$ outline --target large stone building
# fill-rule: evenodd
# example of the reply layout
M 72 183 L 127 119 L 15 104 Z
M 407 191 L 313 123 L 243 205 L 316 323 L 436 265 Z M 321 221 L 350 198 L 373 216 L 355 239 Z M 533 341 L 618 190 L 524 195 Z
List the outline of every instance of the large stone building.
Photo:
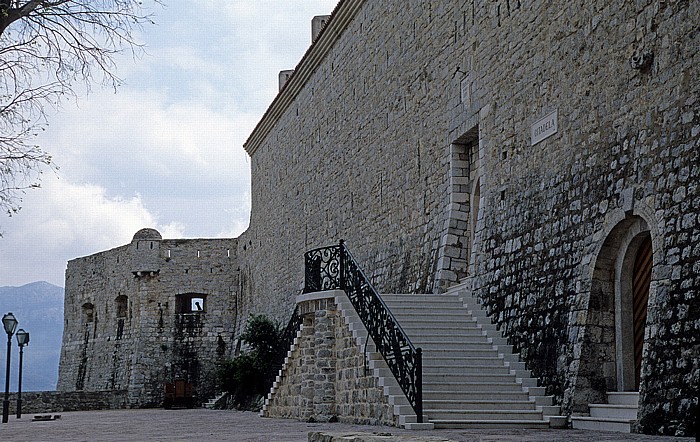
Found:
M 695 435 L 700 377 L 700 95 L 700 3 L 684 0 L 555 2 L 508 0 L 481 2 L 470 0 L 342 0 L 318 36 L 245 144 L 252 166 L 252 208 L 250 228 L 236 240 L 240 270 L 239 317 L 252 309 L 286 321 L 304 282 L 303 252 L 344 238 L 380 293 L 438 293 L 461 281 L 486 307 L 491 318 L 565 414 L 587 412 L 589 402 L 602 401 L 609 391 L 639 391 L 639 432 Z M 75 337 L 63 340 L 66 347 L 80 345 Z M 186 292 L 206 293 L 201 287 Z
M 210 398 L 215 392 L 217 363 L 231 357 L 233 336 L 238 324 L 239 280 L 237 266 L 237 240 L 231 239 L 163 240 L 155 229 L 142 229 L 135 234 L 130 244 L 69 262 L 66 274 L 65 323 L 57 389 L 61 391 L 126 391 L 126 403 L 131 407 L 162 405 L 164 384 L 180 378 L 195 385 L 200 398 Z

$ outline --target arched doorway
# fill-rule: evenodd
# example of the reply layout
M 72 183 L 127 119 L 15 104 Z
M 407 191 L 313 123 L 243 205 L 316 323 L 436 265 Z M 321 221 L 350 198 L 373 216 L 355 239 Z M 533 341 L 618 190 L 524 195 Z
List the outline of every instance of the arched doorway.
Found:
M 616 328 L 617 391 L 638 391 L 639 387 L 647 312 L 653 262 L 651 234 L 647 230 L 639 232 L 633 231 L 624 237 L 630 241 L 623 241 L 618 258 L 622 259 L 618 266 L 616 288 Z
M 639 389 L 643 347 L 649 295 L 651 280 L 651 272 L 653 261 L 651 236 L 648 233 L 643 239 L 636 256 L 635 261 L 633 277 L 633 324 L 635 360 L 635 390 Z
M 614 227 L 606 237 L 597 254 L 593 271 L 577 386 L 577 392 L 574 407 L 586 407 L 588 403 L 606 403 L 608 392 L 638 391 L 643 362 L 644 337 L 650 293 L 653 288 L 652 281 L 653 267 L 653 242 L 649 226 L 645 220 L 638 216 L 628 216 Z

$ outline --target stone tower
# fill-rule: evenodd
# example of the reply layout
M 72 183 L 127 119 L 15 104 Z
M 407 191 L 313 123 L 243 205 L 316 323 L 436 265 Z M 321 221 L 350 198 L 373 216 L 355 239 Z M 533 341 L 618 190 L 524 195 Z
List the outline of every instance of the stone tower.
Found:
M 238 323 L 237 306 L 239 288 L 236 239 L 219 239 L 163 240 L 158 230 L 142 229 L 135 234 L 131 243 L 114 249 L 70 261 L 66 273 L 65 306 L 65 324 L 59 374 L 58 391 L 94 391 L 117 390 L 126 391 L 129 406 L 158 406 L 162 399 L 163 384 L 179 378 L 193 383 L 199 398 L 204 399 L 214 394 L 216 362 L 230 356 L 233 338 Z

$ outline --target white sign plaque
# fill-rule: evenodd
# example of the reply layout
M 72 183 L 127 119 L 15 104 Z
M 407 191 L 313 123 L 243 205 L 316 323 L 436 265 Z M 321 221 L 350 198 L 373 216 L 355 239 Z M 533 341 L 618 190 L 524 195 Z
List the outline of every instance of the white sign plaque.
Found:
M 536 122 L 531 127 L 531 144 L 533 146 L 554 134 L 557 133 L 558 127 L 558 110 L 554 110 Z

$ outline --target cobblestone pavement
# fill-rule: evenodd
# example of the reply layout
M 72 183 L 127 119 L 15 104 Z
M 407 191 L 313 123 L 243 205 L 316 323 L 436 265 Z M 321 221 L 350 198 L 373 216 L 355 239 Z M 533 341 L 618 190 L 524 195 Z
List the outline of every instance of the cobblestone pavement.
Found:
M 378 436 L 372 440 L 393 441 L 504 441 L 509 442 L 524 441 L 601 442 L 636 441 L 690 441 L 694 439 L 621 434 L 574 430 L 514 430 L 504 431 L 482 430 L 458 430 L 408 431 L 395 428 L 335 423 L 309 423 L 292 420 L 261 418 L 256 413 L 206 409 L 178 410 L 148 409 L 60 413 L 61 419 L 50 421 L 32 421 L 33 415 L 24 415 L 20 420 L 11 415 L 8 424 L 0 424 L 0 441 L 76 441 L 221 441 L 306 442 L 310 432 L 319 432 L 348 435 L 361 433 L 370 436 Z M 345 440 L 360 441 L 364 438 L 354 439 Z

